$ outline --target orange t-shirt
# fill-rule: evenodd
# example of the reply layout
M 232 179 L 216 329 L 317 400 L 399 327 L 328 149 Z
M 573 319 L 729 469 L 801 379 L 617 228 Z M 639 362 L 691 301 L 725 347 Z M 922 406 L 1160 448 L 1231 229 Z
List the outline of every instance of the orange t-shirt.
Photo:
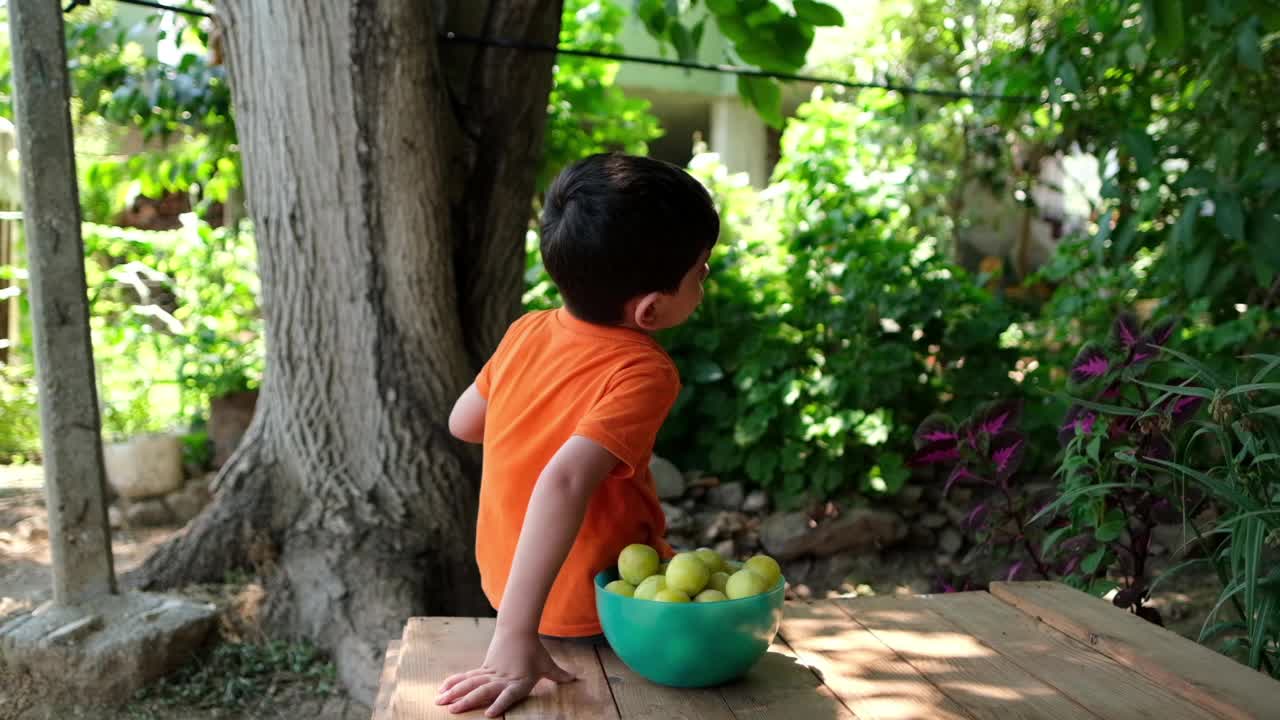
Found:
M 601 633 L 595 607 L 593 576 L 614 564 L 620 551 L 630 543 L 652 544 L 666 558 L 672 552 L 663 539 L 666 524 L 649 468 L 655 437 L 680 392 L 679 376 L 671 359 L 654 339 L 635 330 L 589 324 L 562 310 L 531 313 L 514 323 L 476 380 L 477 391 L 487 400 L 476 551 L 484 591 L 495 609 L 500 606 L 534 484 L 555 453 L 573 435 L 586 437 L 607 449 L 621 461 L 590 498 L 583 524 L 549 594 L 538 632 L 547 635 L 573 638 Z

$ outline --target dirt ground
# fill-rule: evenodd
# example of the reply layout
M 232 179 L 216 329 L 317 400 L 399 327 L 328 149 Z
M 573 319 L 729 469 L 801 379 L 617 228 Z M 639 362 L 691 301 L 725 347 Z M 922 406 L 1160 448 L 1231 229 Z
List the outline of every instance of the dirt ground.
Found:
M 185 588 L 183 594 L 215 605 L 220 609 L 218 643 L 173 677 L 147 689 L 125 707 L 85 706 L 60 702 L 55 689 L 40 686 L 33 678 L 0 669 L 0 720 L 279 720 L 301 718 L 312 720 L 368 720 L 370 708 L 347 697 L 333 678 L 333 668 L 318 652 L 304 646 L 269 642 L 254 618 L 261 589 L 246 579 L 230 578 L 228 584 Z M 45 523 L 46 514 L 38 471 L 0 467 L 0 623 L 13 614 L 39 605 L 51 596 L 50 558 Z M 135 567 L 158 545 L 180 530 L 178 528 L 116 531 L 112 536 L 115 565 L 118 575 Z
M 371 710 L 346 697 L 333 679 L 332 666 L 311 649 L 269 642 L 254 617 L 262 589 L 245 578 L 228 578 L 227 584 L 184 588 L 183 594 L 218 605 L 220 612 L 219 643 L 172 679 L 160 683 L 123 708 L 82 707 L 51 702 L 48 690 L 36 686 L 30 677 L 0 676 L 0 720 L 260 720 L 301 717 L 310 720 L 366 720 Z M 44 522 L 46 516 L 38 470 L 16 470 L 0 466 L 0 623 L 7 616 L 38 605 L 50 596 L 50 556 Z M 917 552 L 861 557 L 840 591 L 865 595 L 927 593 L 937 570 L 932 552 Z M 1194 639 L 1218 594 L 1217 579 L 1204 573 L 1179 575 L 1152 599 L 1170 629 Z M 166 529 L 116 531 L 112 541 L 117 574 L 133 569 L 158 545 L 180 530 Z

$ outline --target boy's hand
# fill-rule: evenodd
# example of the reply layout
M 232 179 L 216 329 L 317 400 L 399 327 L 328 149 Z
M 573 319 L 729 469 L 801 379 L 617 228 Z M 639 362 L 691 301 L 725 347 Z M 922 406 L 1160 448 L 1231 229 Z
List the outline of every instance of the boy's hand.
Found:
M 489 717 L 497 717 L 528 696 L 541 678 L 546 677 L 558 683 L 570 682 L 576 679 L 574 675 L 558 666 L 547 651 L 536 634 L 522 633 L 506 633 L 499 628 L 492 639 L 484 662 L 481 668 L 454 675 L 445 680 L 436 699 L 437 705 L 448 705 L 451 712 L 462 713 L 489 705 L 485 714 Z

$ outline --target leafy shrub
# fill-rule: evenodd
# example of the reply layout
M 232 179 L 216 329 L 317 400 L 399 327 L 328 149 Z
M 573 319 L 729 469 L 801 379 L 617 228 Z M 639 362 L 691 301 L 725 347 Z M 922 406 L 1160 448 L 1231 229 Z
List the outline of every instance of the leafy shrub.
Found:
M 91 331 L 98 361 L 104 428 L 110 434 L 125 435 L 167 428 L 193 420 L 206 412 L 211 398 L 256 387 L 261 378 L 263 356 L 261 321 L 257 303 L 256 251 L 251 233 L 212 228 L 205 223 L 191 222 L 179 231 L 153 232 L 85 224 L 84 230 L 91 309 Z
M 1201 499 L 1187 515 L 1194 516 L 1202 506 L 1215 508 L 1218 522 L 1204 532 L 1194 525 L 1189 526 L 1206 552 L 1204 557 L 1188 560 L 1169 574 L 1189 566 L 1208 564 L 1215 569 L 1222 586 L 1220 597 L 1204 622 L 1199 640 L 1217 643 L 1221 651 L 1280 679 L 1280 403 L 1280 355 L 1252 355 L 1251 363 L 1263 365 L 1246 381 L 1229 381 L 1188 356 L 1177 354 L 1197 384 L 1167 388 L 1168 401 L 1180 404 L 1208 404 L 1208 417 L 1193 423 L 1194 431 L 1186 441 L 1180 463 L 1154 457 L 1141 464 L 1148 472 L 1165 472 Z M 1234 613 L 1234 617 L 1223 617 L 1225 607 Z
M 3 420 L 0 424 L 0 464 L 19 463 L 34 459 L 39 456 L 41 445 L 36 385 L 30 369 L 0 364 L 0 416 Z
M 1061 422 L 1060 439 L 1065 447 L 1055 487 L 1037 488 L 1016 476 L 1026 451 L 1027 438 L 1017 430 L 1022 404 L 1007 401 L 984 406 L 962 425 L 941 414 L 926 419 L 917 430 L 913 465 L 941 465 L 949 470 L 943 493 L 959 482 L 989 487 L 969 512 L 968 525 L 980 546 L 1008 564 L 1003 577 L 1010 580 L 1034 573 L 1041 578 L 1059 580 L 1102 596 L 1118 586 L 1111 578 L 1124 579 L 1114 603 L 1154 622 L 1161 622 L 1157 612 L 1144 604 L 1150 593 L 1149 560 L 1151 533 L 1158 524 L 1178 521 L 1187 495 L 1165 472 L 1151 472 L 1148 463 L 1171 460 L 1176 436 L 1200 408 L 1198 396 L 1208 392 L 1184 379 L 1152 383 L 1153 362 L 1174 334 L 1170 321 L 1143 330 L 1134 316 L 1126 313 L 1115 320 L 1111 340 L 1105 344 L 1090 343 L 1081 348 L 1071 368 L 1071 390 L 1086 397 L 1076 399 Z
M 896 492 L 908 478 L 904 460 L 914 425 L 941 401 L 965 410 L 992 396 L 1016 391 L 1007 373 L 1017 356 L 998 341 L 1012 319 L 1008 310 L 936 251 L 934 238 L 921 236 L 908 222 L 901 195 L 908 159 L 885 147 L 860 141 L 860 130 L 878 119 L 856 105 L 818 98 L 802 107 L 783 137 L 782 157 L 770 188 L 759 195 L 704 157 L 692 169 L 711 187 L 721 207 L 723 233 L 713 256 L 703 306 L 691 321 L 664 337 L 687 384 L 660 439 L 660 450 L 681 462 L 719 473 L 740 473 L 790 505 L 858 490 L 874 494 Z

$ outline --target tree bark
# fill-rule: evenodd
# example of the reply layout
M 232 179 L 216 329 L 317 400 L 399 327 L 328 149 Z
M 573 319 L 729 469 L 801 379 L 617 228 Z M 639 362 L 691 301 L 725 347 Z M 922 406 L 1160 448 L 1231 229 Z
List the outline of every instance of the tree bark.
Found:
M 410 0 L 316 0 L 306 3 L 224 0 L 218 7 L 227 36 L 229 70 L 244 162 L 248 202 L 259 249 L 267 361 L 256 417 L 241 446 L 219 476 L 216 500 L 181 536 L 159 550 L 131 580 L 146 588 L 219 580 L 231 568 L 253 566 L 268 588 L 268 627 L 288 636 L 305 636 L 333 652 L 342 681 L 357 698 L 372 701 L 382 652 L 412 614 L 488 614 L 473 557 L 479 455 L 449 437 L 448 410 L 519 311 L 527 225 L 551 79 L 552 58 L 497 49 L 463 53 L 439 44 L 431 4 Z M 561 1 L 510 3 L 453 3 L 441 16 L 480 18 L 486 33 L 541 42 L 556 42 Z

